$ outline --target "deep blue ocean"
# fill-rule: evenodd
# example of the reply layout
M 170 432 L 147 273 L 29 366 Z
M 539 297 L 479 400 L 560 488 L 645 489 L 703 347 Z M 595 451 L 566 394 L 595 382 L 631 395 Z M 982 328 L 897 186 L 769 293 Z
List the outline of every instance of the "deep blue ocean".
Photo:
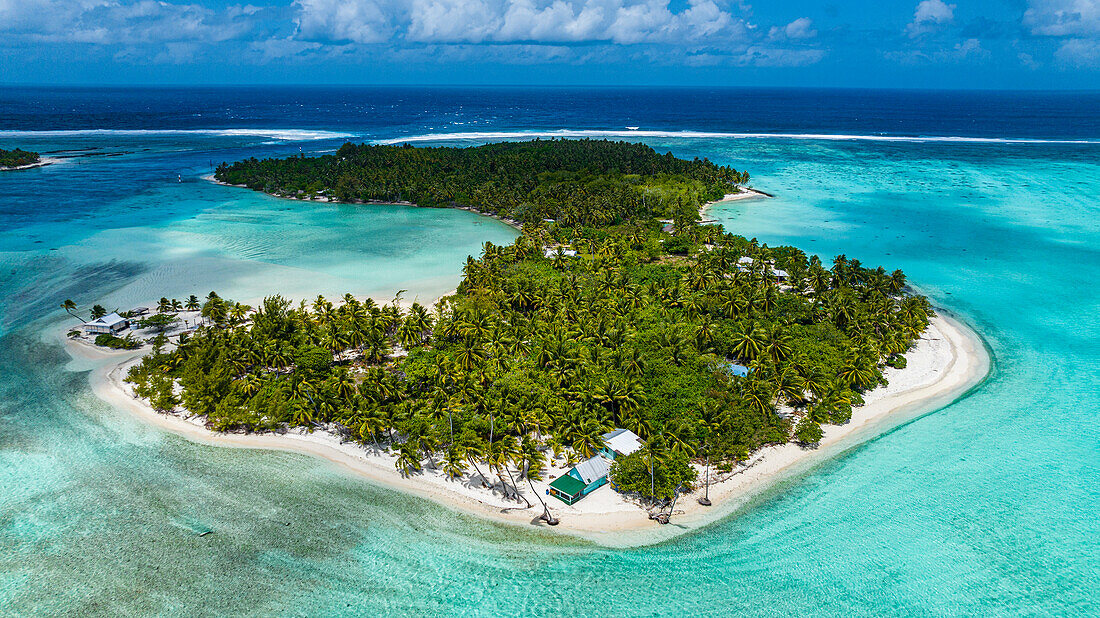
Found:
M 717 89 L 210 88 L 102 89 L 0 87 L 0 148 L 23 147 L 61 159 L 46 168 L 0 173 L 0 615 L 444 614 L 527 615 L 1098 615 L 1100 607 L 1100 295 L 1100 93 Z M 456 286 L 463 261 L 486 241 L 509 242 L 515 231 L 495 221 L 462 211 L 292 203 L 203 180 L 221 160 L 331 151 L 347 140 L 457 144 L 558 135 L 615 137 L 748 170 L 754 185 L 777 198 L 726 204 L 710 211 L 727 229 L 772 244 L 792 244 L 828 259 L 840 253 L 905 273 L 939 307 L 981 333 L 994 360 L 990 377 L 963 398 L 905 421 L 772 488 L 723 521 L 656 546 L 619 550 L 489 523 L 374 485 L 306 455 L 203 446 L 146 425 L 95 397 L 86 379 L 93 361 L 73 361 L 58 342 L 67 321 L 61 300 L 123 307 L 211 291 L 247 301 L 275 291 L 297 298 L 350 293 L 383 297 L 404 289 L 425 301 Z

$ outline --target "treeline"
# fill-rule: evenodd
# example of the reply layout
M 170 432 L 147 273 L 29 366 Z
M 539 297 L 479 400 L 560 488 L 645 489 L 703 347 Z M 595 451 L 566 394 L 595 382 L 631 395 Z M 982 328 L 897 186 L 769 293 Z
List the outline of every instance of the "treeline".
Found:
M 530 224 L 549 218 L 567 227 L 612 225 L 641 219 L 690 216 L 702 203 L 719 199 L 747 180 L 749 175 L 704 159 L 683 160 L 641 144 L 603 140 L 551 140 L 497 143 L 467 148 L 345 144 L 335 155 L 258 160 L 254 158 L 217 167 L 216 179 L 281 196 L 295 197 L 323 195 L 341 201 L 411 202 L 424 207 L 472 206 L 481 211 Z
M 17 148 L 13 150 L 8 150 L 0 149 L 0 167 L 18 167 L 37 163 L 41 160 L 39 153 L 24 150 Z
M 528 227 L 512 246 L 485 245 L 481 259 L 468 259 L 458 293 L 431 309 L 415 304 L 407 310 L 348 297 L 335 304 L 323 298 L 296 306 L 276 295 L 266 299 L 247 323 L 234 327 L 225 311 L 203 311 L 213 322 L 171 350 L 160 347 L 129 375 L 139 394 L 166 411 L 179 405 L 205 417 L 212 429 L 249 431 L 337 422 L 351 439 L 396 452 L 398 468 L 406 473 L 437 465 L 453 478 L 477 473 L 520 501 L 519 485 L 542 474 L 548 455 L 580 460 L 601 448 L 601 434 L 616 427 L 630 428 L 647 441 L 645 465 L 629 461 L 615 467 L 619 486 L 662 497 L 695 475 L 686 462 L 708 459 L 726 470 L 761 446 L 794 440 L 811 445 L 821 437 L 821 424 L 847 422 L 862 393 L 883 383 L 883 366 L 905 362 L 903 355 L 927 326 L 931 310 L 925 298 L 906 294 L 904 274 L 868 268 L 841 255 L 828 266 L 792 247 L 767 247 L 709 226 L 681 230 L 674 256 L 671 236 L 637 224 L 609 228 Z M 545 256 L 545 247 L 569 242 L 577 257 Z M 730 363 L 748 366 L 748 376 L 734 376 Z

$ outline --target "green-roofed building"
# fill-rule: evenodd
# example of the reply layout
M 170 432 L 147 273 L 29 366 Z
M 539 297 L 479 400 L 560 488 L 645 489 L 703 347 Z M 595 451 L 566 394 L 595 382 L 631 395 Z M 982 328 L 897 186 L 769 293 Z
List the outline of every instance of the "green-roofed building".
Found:
M 607 483 L 610 465 L 611 461 L 598 455 L 575 466 L 566 474 L 553 481 L 550 485 L 549 494 L 571 505 L 584 496 Z
M 585 494 L 586 485 L 581 481 L 568 474 L 566 474 L 550 482 L 550 494 L 568 504 L 572 505 Z

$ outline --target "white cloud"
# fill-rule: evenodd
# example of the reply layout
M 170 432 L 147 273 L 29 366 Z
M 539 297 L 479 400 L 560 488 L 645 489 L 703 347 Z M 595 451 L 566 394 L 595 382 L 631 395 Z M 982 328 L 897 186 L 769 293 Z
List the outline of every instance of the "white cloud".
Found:
M 1029 7 L 1024 14 L 1023 22 L 1034 34 L 1048 36 L 1079 36 L 1100 35 L 1100 0 L 1030 0 Z
M 299 39 L 309 41 L 332 42 L 377 43 L 388 40 L 393 34 L 394 30 L 388 8 L 372 0 L 296 0 L 295 4 L 299 10 L 296 33 Z
M 120 63 L 186 62 L 226 54 L 258 64 L 301 57 L 365 60 L 382 56 L 399 63 L 406 57 L 429 63 L 438 58 L 509 63 L 599 63 L 644 60 L 662 64 L 725 64 L 781 66 L 814 63 L 825 54 L 805 43 L 818 34 L 811 19 L 803 17 L 770 30 L 745 22 L 752 8 L 730 0 L 591 0 L 291 0 L 290 6 L 260 6 L 244 3 L 212 8 L 203 0 L 0 0 L 0 34 L 10 39 L 38 43 L 76 43 L 104 47 Z M 216 47 L 212 44 L 233 41 L 233 46 Z
M 498 6 L 492 6 L 488 0 L 411 0 L 409 11 L 410 19 L 406 33 L 407 40 L 422 42 L 482 42 L 500 29 L 501 17 Z
M 370 43 L 385 41 L 395 36 L 419 43 L 530 43 L 611 42 L 625 44 L 666 42 L 670 43 L 699 41 L 714 38 L 737 39 L 745 29 L 743 22 L 722 9 L 714 0 L 691 0 L 687 7 L 677 12 L 670 9 L 668 0 L 315 0 L 297 0 L 299 37 L 308 40 Z
M 802 17 L 791 22 L 784 27 L 775 26 L 770 29 L 769 34 L 769 38 L 773 40 L 780 40 L 785 38 L 790 40 L 807 39 L 816 37 L 817 32 L 813 27 L 812 19 Z
M 28 38 L 34 41 L 133 45 L 149 43 L 182 43 L 162 50 L 166 57 L 181 58 L 193 52 L 183 43 L 216 42 L 237 38 L 252 30 L 251 17 L 261 9 L 249 6 L 230 6 L 219 12 L 197 4 L 180 4 L 150 0 L 140 0 L 128 3 L 111 0 L 0 0 L 0 33 Z
M 1063 42 L 1054 55 L 1055 59 L 1061 64 L 1072 67 L 1085 68 L 1091 68 L 1100 67 L 1100 41 L 1084 39 L 1070 39 Z
M 954 10 L 957 6 L 953 4 L 947 4 L 942 0 L 923 0 L 917 5 L 912 22 L 907 27 L 910 37 L 916 37 L 935 30 L 940 26 L 951 23 L 954 19 Z
M 975 59 L 986 59 L 990 57 L 988 50 L 984 49 L 978 39 L 971 38 L 963 41 L 955 45 L 952 49 L 937 52 L 932 56 L 938 61 L 960 61 L 968 58 Z

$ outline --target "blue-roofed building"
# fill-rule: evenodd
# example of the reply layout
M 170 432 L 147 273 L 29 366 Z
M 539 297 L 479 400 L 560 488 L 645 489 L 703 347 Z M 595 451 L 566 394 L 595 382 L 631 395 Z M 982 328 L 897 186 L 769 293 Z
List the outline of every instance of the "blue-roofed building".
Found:
M 732 375 L 738 377 L 747 377 L 752 369 L 746 366 L 734 363 L 728 363 L 726 366 L 727 371 Z

